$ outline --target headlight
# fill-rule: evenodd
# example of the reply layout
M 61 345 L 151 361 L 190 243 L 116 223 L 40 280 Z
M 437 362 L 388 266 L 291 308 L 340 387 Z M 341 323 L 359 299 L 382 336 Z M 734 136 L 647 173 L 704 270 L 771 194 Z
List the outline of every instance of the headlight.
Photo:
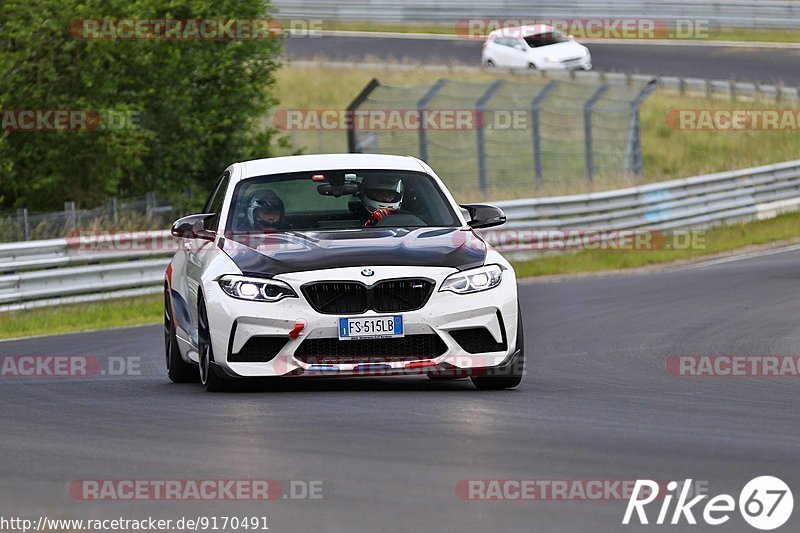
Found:
M 230 296 L 239 299 L 253 301 L 275 302 L 291 297 L 298 298 L 293 289 L 287 284 L 281 281 L 271 279 L 251 278 L 234 275 L 226 275 L 217 280 L 223 291 Z
M 491 289 L 497 286 L 501 282 L 503 269 L 500 265 L 489 265 L 482 267 L 453 274 L 447 277 L 440 288 L 440 292 L 444 291 L 448 291 L 460 294 L 465 294 L 478 292 Z
M 560 62 L 560 58 L 559 58 L 556 56 L 546 56 L 545 60 L 546 59 L 549 62 Z
M 589 50 L 585 48 L 584 48 L 582 52 L 581 58 L 582 57 L 587 57 L 589 54 Z

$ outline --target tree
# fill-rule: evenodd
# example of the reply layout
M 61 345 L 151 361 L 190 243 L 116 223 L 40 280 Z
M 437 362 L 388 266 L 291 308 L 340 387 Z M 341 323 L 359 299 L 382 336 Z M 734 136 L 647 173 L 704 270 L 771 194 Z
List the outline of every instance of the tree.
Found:
M 273 73 L 279 65 L 282 43 L 277 36 L 248 39 L 141 39 L 87 38 L 85 19 L 160 20 L 216 19 L 263 20 L 271 14 L 267 0 L 6 0 L 0 7 L 0 113 L 3 118 L 18 116 L 20 110 L 90 110 L 90 125 L 99 116 L 99 128 L 92 131 L 10 131 L 0 128 L 0 208 L 26 207 L 37 209 L 59 209 L 67 199 L 85 206 L 97 205 L 112 195 L 124 196 L 139 195 L 150 190 L 172 193 L 192 188 L 199 192 L 194 204 L 199 205 L 218 176 L 230 162 L 269 155 L 276 132 L 263 127 L 263 119 L 273 105 Z M 114 129 L 111 119 L 119 120 L 125 118 L 123 129 Z

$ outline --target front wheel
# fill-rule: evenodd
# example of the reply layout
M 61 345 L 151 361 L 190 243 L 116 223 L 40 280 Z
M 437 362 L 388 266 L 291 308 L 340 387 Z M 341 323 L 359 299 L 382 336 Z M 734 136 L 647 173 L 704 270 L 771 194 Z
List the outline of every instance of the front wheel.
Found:
M 523 376 L 525 359 L 524 355 L 525 349 L 523 327 L 521 311 L 518 306 L 518 323 L 516 349 L 515 355 L 507 365 L 501 368 L 490 368 L 486 369 L 486 375 L 480 376 L 472 376 L 471 379 L 476 388 L 483 390 L 498 390 L 514 388 L 520 384 Z
M 205 303 L 201 298 L 198 307 L 198 340 L 199 362 L 199 376 L 201 384 L 210 392 L 218 392 L 226 390 L 227 380 L 219 376 L 213 367 L 214 355 L 210 337 L 210 331 Z

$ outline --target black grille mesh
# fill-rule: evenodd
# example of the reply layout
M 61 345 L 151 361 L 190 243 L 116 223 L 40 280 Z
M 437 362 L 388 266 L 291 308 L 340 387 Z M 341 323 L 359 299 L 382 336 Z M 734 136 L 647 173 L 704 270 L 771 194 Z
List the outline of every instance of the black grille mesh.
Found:
M 229 354 L 228 362 L 268 362 L 272 360 L 287 343 L 288 337 L 251 337 L 245 344 L 238 353 Z
M 342 341 L 336 338 L 305 339 L 294 353 L 295 358 L 307 364 L 353 364 L 410 361 L 435 358 L 443 354 L 447 349 L 444 342 L 437 334 L 423 334 L 421 335 L 409 335 L 399 338 L 356 340 L 346 340 Z
M 320 313 L 335 314 L 341 314 L 362 313 L 367 310 L 367 287 L 361 284 L 349 282 L 323 282 L 304 286 L 302 290 L 314 309 Z
M 431 294 L 435 284 L 428 280 L 410 278 L 384 281 L 369 287 L 357 282 L 321 282 L 309 284 L 302 287 L 303 292 L 309 302 L 316 311 L 325 314 L 359 314 L 371 309 L 378 312 L 398 312 L 415 310 L 424 306 Z
M 497 343 L 489 330 L 485 328 L 482 327 L 452 331 L 449 332 L 455 341 L 468 353 L 472 354 L 492 352 L 504 351 L 508 348 L 505 342 Z

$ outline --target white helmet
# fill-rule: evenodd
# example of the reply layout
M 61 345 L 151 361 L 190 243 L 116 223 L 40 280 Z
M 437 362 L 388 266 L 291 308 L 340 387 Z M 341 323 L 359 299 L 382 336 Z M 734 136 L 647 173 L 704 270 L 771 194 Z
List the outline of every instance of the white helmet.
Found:
M 370 212 L 373 212 L 379 209 L 387 209 L 391 211 L 399 210 L 403 200 L 403 183 L 401 178 L 375 176 L 365 178 L 362 183 L 362 189 L 360 193 L 361 200 L 366 210 Z

